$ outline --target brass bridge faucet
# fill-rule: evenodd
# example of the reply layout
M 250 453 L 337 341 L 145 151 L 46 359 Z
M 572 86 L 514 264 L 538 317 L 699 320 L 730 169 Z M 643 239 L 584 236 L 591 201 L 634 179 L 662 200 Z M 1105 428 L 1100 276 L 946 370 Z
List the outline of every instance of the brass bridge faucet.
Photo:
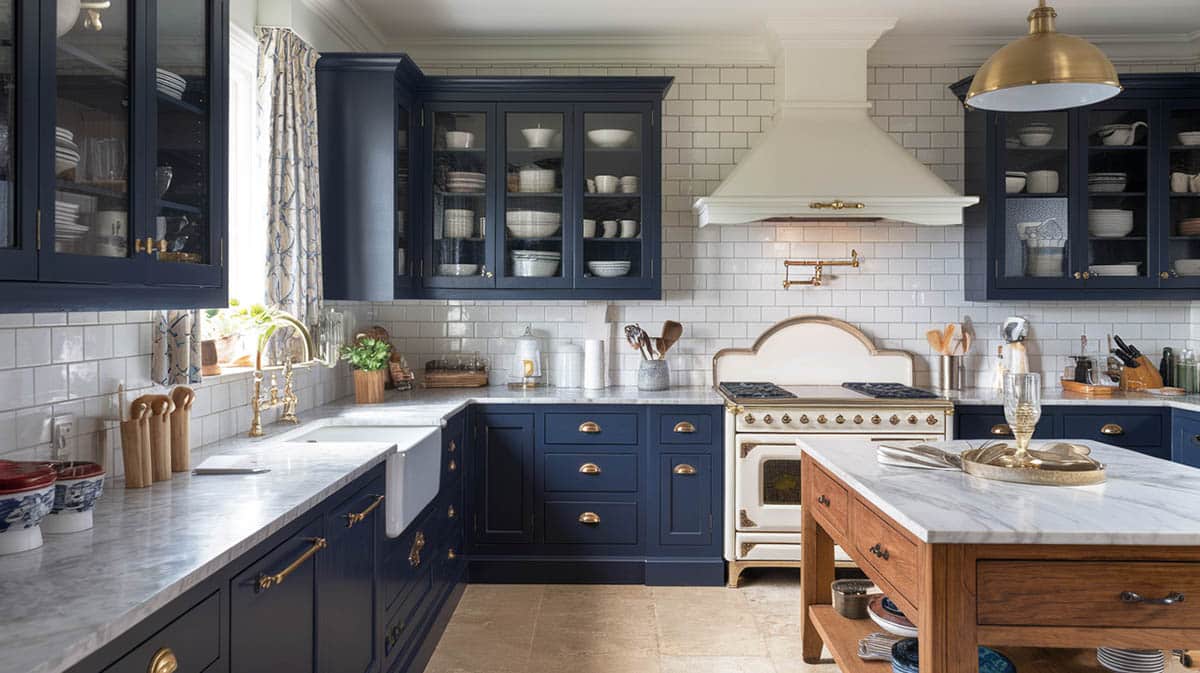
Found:
M 294 390 L 294 374 L 291 354 L 286 357 L 284 365 L 284 386 L 282 398 L 279 393 L 275 373 L 271 377 L 271 383 L 267 398 L 263 396 L 262 385 L 264 374 L 262 367 L 262 350 L 260 346 L 256 353 L 251 402 L 252 418 L 248 436 L 253 437 L 261 437 L 263 433 L 260 413 L 267 408 L 282 407 L 283 412 L 279 420 L 296 425 L 299 421 L 296 413 L 299 400 Z M 310 331 L 293 316 L 281 313 L 276 319 L 295 329 L 301 335 L 304 346 L 304 362 L 310 361 L 316 349 Z

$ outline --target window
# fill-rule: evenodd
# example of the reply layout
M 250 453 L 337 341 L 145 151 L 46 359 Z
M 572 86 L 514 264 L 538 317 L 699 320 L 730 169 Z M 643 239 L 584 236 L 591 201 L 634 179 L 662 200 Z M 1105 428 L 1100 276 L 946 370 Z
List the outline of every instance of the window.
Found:
M 228 224 L 229 236 L 229 297 L 245 304 L 261 303 L 265 300 L 267 230 L 265 225 L 266 201 L 266 179 L 265 152 L 260 144 L 258 129 L 257 88 L 257 39 L 250 33 L 231 24 L 230 28 L 229 127 L 229 201 Z

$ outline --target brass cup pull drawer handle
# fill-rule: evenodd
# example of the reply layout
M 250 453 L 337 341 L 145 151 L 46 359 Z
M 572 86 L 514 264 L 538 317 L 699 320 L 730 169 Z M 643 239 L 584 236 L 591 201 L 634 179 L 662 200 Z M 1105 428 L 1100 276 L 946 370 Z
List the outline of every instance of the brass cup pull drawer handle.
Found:
M 1193 443 L 1195 443 L 1200 444 L 1200 435 L 1194 435 L 1192 438 Z
M 1100 433 L 1105 435 L 1114 436 L 1123 435 L 1125 431 L 1122 426 L 1112 423 L 1103 425 L 1100 429 Z
M 1120 594 L 1120 599 L 1123 603 L 1153 605 L 1172 605 L 1183 602 L 1185 598 L 1184 594 L 1177 592 L 1171 592 L 1164 597 L 1155 599 L 1151 598 L 1146 598 L 1135 592 L 1125 591 Z
M 683 421 L 676 423 L 673 429 L 673 433 L 689 434 L 697 432 L 695 426 L 690 422 L 686 421 Z
M 372 512 L 379 507 L 386 497 L 383 495 L 377 495 L 371 504 L 362 511 L 355 513 L 349 513 L 345 515 L 347 519 L 347 528 L 351 528 L 355 525 L 363 521 Z
M 694 475 L 698 472 L 695 467 L 689 464 L 684 463 L 678 465 L 673 468 L 673 474 L 687 476 Z
M 305 538 L 310 543 L 310 547 L 280 572 L 273 575 L 263 574 L 259 576 L 257 584 L 259 590 L 265 590 L 282 583 L 285 579 L 319 551 L 327 547 L 328 543 L 324 537 Z
M 601 428 L 599 424 L 593 421 L 585 421 L 578 426 L 578 431 L 582 433 L 592 434 L 601 433 Z
M 178 668 L 178 663 L 177 658 L 174 653 L 170 648 L 161 648 L 155 653 L 150 662 L 148 669 L 148 673 L 175 673 Z
M 1010 426 L 1006 423 L 1002 423 L 991 426 L 990 434 L 997 436 L 1010 436 L 1013 434 Z
M 817 497 L 817 503 L 823 506 L 828 507 L 832 504 L 829 498 L 823 494 Z
M 869 551 L 875 556 L 884 560 L 888 560 L 890 556 L 889 552 L 881 547 L 881 544 L 878 543 L 869 548 Z
M 417 531 L 408 559 L 411 566 L 415 568 L 421 564 L 421 552 L 426 544 L 426 540 L 422 531 Z
M 599 515 L 593 512 L 585 512 L 579 515 L 578 520 L 579 523 L 587 525 L 595 525 L 600 523 L 600 519 Z
M 602 472 L 601 468 L 597 464 L 588 462 L 581 465 L 578 470 L 580 473 L 588 475 L 596 475 Z

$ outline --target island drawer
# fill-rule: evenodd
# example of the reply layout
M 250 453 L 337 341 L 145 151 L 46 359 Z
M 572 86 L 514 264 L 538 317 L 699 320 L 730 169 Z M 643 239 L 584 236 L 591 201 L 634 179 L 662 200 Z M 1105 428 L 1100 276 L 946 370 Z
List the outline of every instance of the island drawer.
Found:
M 141 673 L 157 670 L 151 665 L 165 659 L 175 660 L 178 673 L 199 673 L 219 658 L 221 633 L 219 595 L 214 593 L 152 636 L 138 647 L 104 670 L 104 673 Z
M 1125 447 L 1160 447 L 1170 443 L 1163 441 L 1164 421 L 1160 410 L 1156 408 L 1149 413 L 1130 411 L 1115 414 L 1108 412 L 1099 413 L 1077 412 L 1065 412 L 1063 416 L 1064 437 L 1070 439 L 1081 439 L 1092 440 Z
M 563 444 L 586 445 L 602 444 L 611 445 L 633 445 L 639 442 L 639 414 L 630 412 L 549 412 L 544 414 L 544 436 L 546 444 Z
M 910 602 L 915 603 L 918 596 L 917 581 L 919 562 L 917 545 L 860 501 L 856 499 L 851 502 L 851 534 L 856 560 L 864 561 L 878 572 L 880 577 L 888 582 Z
M 1200 562 L 1031 561 L 996 561 L 978 561 L 977 570 L 977 622 L 982 625 L 1013 625 L 1166 628 L 1200 628 L 1200 594 Z M 1175 594 L 1179 595 L 1178 600 L 1164 601 Z
M 820 468 L 814 463 L 810 463 L 813 467 L 811 485 L 813 489 L 813 497 L 810 501 L 816 504 L 813 514 L 824 523 L 844 534 L 847 529 L 850 497 L 846 489 L 833 477 Z
M 545 502 L 545 542 L 552 544 L 636 544 L 638 540 L 638 523 L 637 502 L 559 501 Z
M 550 492 L 574 491 L 585 492 L 634 492 L 638 490 L 638 454 L 618 454 L 597 452 L 593 453 L 544 453 L 544 490 Z

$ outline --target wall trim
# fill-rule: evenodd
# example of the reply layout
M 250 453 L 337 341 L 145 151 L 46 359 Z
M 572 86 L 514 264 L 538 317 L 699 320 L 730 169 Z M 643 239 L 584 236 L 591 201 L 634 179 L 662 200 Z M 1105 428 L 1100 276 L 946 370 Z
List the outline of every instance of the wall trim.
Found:
M 360 8 L 355 0 L 297 0 L 301 5 L 313 12 L 326 27 L 353 51 L 379 51 L 384 49 L 384 39 L 365 12 Z

